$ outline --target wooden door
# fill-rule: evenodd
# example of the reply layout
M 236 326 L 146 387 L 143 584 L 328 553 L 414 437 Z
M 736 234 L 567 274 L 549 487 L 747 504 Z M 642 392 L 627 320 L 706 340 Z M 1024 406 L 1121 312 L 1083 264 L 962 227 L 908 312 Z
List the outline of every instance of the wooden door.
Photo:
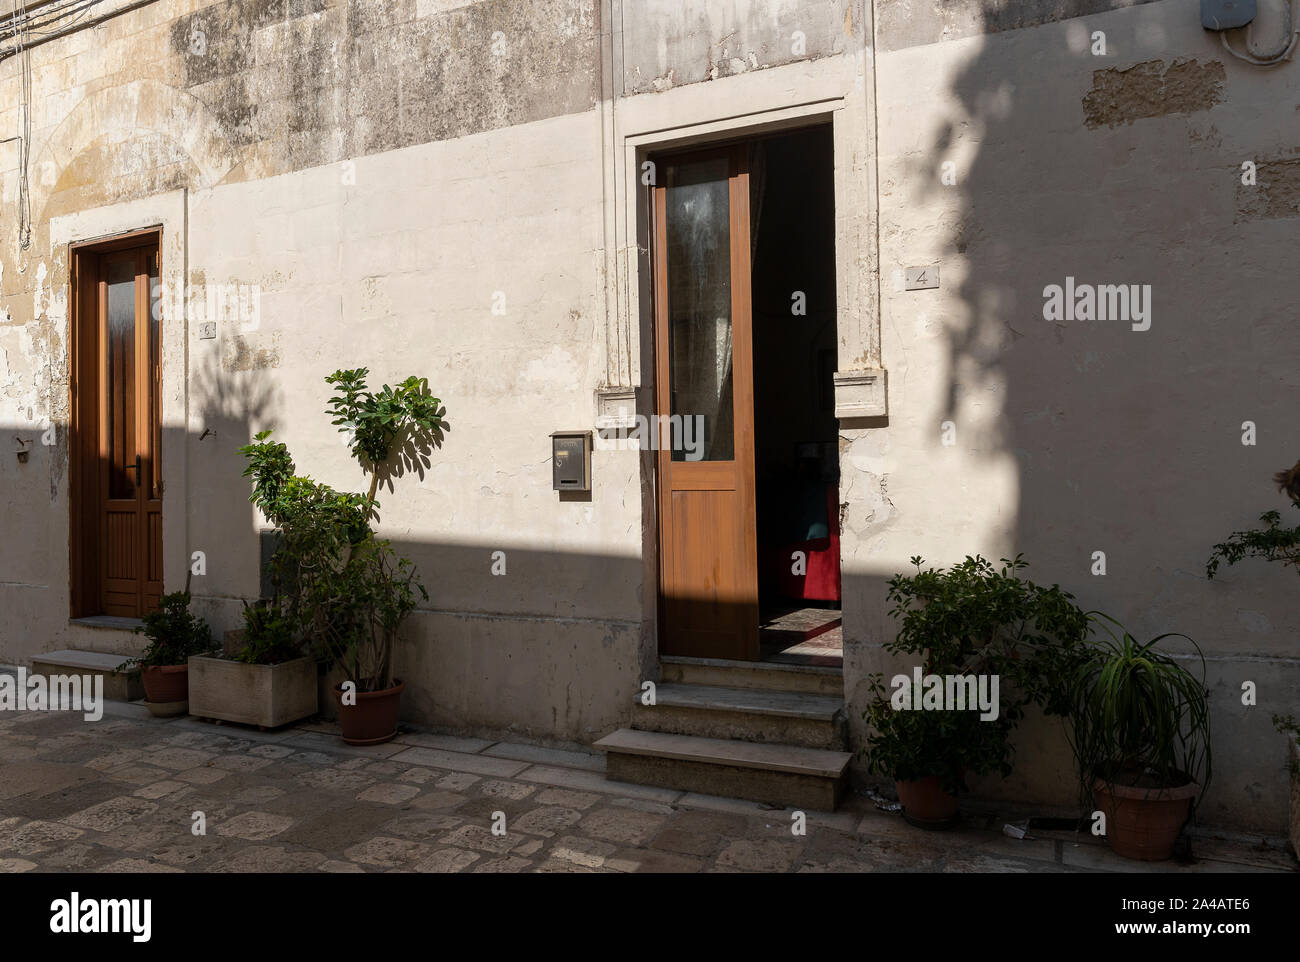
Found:
M 755 513 L 753 393 L 750 287 L 749 195 L 746 148 L 738 146 L 660 159 L 653 203 L 656 366 L 656 413 L 662 418 L 691 418 L 703 427 L 702 436 L 671 428 L 673 444 L 657 444 L 660 586 L 659 651 L 664 654 L 747 660 L 758 659 L 758 587 Z
M 80 613 L 138 617 L 157 606 L 162 592 L 162 509 L 159 322 L 157 315 L 158 256 L 155 242 L 79 255 L 77 280 L 87 288 L 77 302 L 88 315 L 79 325 L 81 362 L 76 368 L 91 384 L 77 384 L 80 408 L 83 491 L 91 503 L 81 505 L 82 535 Z

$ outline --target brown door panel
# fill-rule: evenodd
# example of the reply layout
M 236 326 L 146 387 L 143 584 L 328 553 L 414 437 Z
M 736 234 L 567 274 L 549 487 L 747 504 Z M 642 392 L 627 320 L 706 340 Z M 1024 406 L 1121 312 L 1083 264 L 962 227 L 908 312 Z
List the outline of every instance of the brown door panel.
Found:
M 660 651 L 665 654 L 745 660 L 758 658 L 757 555 L 755 531 L 753 389 L 749 275 L 748 182 L 744 147 L 701 152 L 661 163 L 662 183 L 654 189 L 656 413 L 700 419 L 698 461 L 683 451 L 657 451 L 660 572 Z
M 106 249 L 85 248 L 75 251 L 74 387 L 73 447 L 76 497 L 72 512 L 72 543 L 74 615 L 104 614 L 137 617 L 157 606 L 161 591 L 160 407 L 158 374 L 160 370 L 159 319 L 152 316 L 152 285 L 157 283 L 157 242 L 111 245 Z

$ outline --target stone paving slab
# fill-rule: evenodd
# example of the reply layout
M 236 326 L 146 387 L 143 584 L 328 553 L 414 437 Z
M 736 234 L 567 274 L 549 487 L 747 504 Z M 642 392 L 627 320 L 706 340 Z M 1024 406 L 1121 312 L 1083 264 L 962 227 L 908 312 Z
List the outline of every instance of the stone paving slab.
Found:
M 491 756 L 525 761 L 547 765 L 603 773 L 605 769 L 605 756 L 601 754 L 555 749 L 532 745 L 501 742 L 483 750 L 483 754 Z
M 1142 864 L 1117 858 L 1101 840 L 1059 832 L 1021 841 L 1004 836 L 996 814 L 972 813 L 953 831 L 926 832 L 854 795 L 838 813 L 805 812 L 805 835 L 793 834 L 793 812 L 757 803 L 607 781 L 583 753 L 453 736 L 410 733 L 375 750 L 347 747 L 328 724 L 265 732 L 182 719 L 159 719 L 119 706 L 93 724 L 72 713 L 0 713 L 0 871 L 108 872 L 791 872 L 1150 872 L 1297 871 L 1296 861 L 1273 840 L 1194 839 L 1195 864 Z M 195 813 L 203 813 L 204 833 L 194 834 Z

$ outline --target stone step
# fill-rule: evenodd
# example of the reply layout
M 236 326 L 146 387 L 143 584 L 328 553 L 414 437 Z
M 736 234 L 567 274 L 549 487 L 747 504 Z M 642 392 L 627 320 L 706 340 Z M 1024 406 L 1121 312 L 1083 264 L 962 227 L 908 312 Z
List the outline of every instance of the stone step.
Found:
M 674 656 L 661 656 L 661 681 L 700 685 L 832 695 L 842 698 L 844 693 L 843 672 L 837 667 L 812 666 Z
M 844 705 L 841 697 L 812 693 L 671 683 L 660 683 L 656 688 L 656 705 L 642 705 L 638 696 L 633 713 L 633 728 L 643 730 L 754 742 L 786 744 L 818 749 L 837 750 L 844 748 Z
M 595 747 L 607 753 L 606 778 L 699 793 L 742 798 L 779 805 L 833 811 L 844 791 L 851 757 L 848 753 L 793 746 L 624 729 L 620 729 L 596 742 Z
M 104 698 L 115 701 L 136 701 L 145 696 L 138 672 L 131 673 L 118 671 L 118 667 L 127 659 L 128 655 L 70 649 L 33 655 L 31 672 L 46 675 L 101 675 L 104 679 Z

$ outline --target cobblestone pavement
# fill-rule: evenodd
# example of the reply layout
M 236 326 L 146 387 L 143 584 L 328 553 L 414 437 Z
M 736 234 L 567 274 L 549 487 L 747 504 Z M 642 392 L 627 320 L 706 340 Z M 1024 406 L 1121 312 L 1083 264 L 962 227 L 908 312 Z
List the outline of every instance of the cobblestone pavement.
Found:
M 156 720 L 139 704 L 107 703 L 105 718 L 90 724 L 77 713 L 13 712 L 0 713 L 0 871 L 205 872 L 509 872 L 540 871 L 801 872 L 1295 871 L 1296 862 L 1278 843 L 1196 839 L 1196 864 L 1152 867 L 1116 858 L 1102 843 L 1068 834 L 1019 841 L 1001 835 L 1002 818 L 969 815 L 963 828 L 940 833 L 918 830 L 855 795 L 837 814 L 807 812 L 806 836 L 792 834 L 792 813 L 747 802 L 604 781 L 600 756 L 485 740 L 413 733 L 373 749 L 347 747 L 327 724 L 265 732 L 190 719 Z M 206 835 L 191 832 L 193 813 L 205 814 Z M 494 813 L 504 813 L 506 835 L 493 834 Z

